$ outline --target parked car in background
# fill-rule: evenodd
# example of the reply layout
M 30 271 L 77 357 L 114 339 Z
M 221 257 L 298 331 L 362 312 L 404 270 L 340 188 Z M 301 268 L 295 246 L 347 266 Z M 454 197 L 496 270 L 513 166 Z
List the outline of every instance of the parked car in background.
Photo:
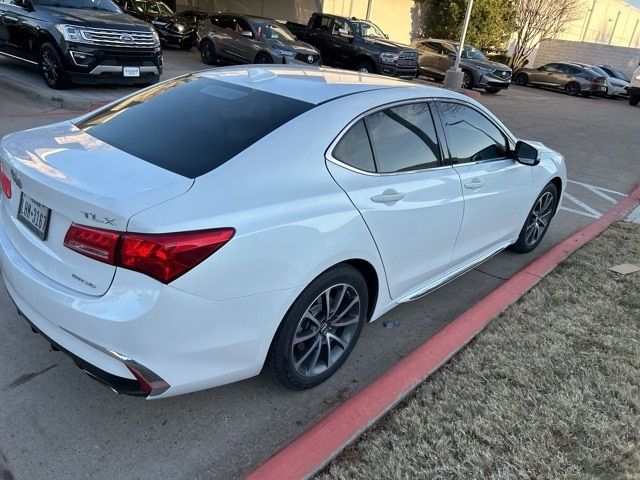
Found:
M 630 83 L 631 79 L 630 75 L 618 68 L 612 67 L 608 65 L 598 65 L 603 70 L 610 76 L 626 82 Z
M 630 84 L 628 91 L 629 95 L 629 103 L 633 106 L 637 106 L 640 101 L 640 65 L 636 69 L 632 76 Z
M 209 17 L 205 22 L 201 23 L 198 32 L 198 46 L 204 64 L 212 65 L 221 60 L 244 64 L 253 64 L 294 63 L 310 65 L 320 65 L 321 61 L 320 52 L 310 45 L 297 40 L 291 32 L 276 20 L 255 16 L 220 13 Z
M 515 83 L 522 86 L 529 85 L 561 89 L 571 96 L 580 95 L 588 97 L 594 94 L 601 94 L 606 93 L 607 89 L 606 84 L 606 78 L 589 69 L 573 63 L 567 63 L 559 62 L 557 63 L 551 63 L 535 68 L 526 68 L 518 70 L 515 74 L 514 79 Z
M 76 119 L 9 135 L 0 142 L 2 200 L 0 204 L 0 267 L 6 288 L 21 314 L 58 348 L 70 354 L 84 371 L 120 392 L 156 399 L 208 388 L 258 375 L 265 365 L 284 386 L 293 389 L 311 388 L 330 378 L 348 358 L 364 326 L 400 304 L 418 299 L 508 247 L 523 254 L 539 246 L 555 214 L 567 181 L 563 156 L 537 142 L 520 142 L 485 106 L 454 92 L 361 73 L 314 67 L 262 66 L 221 68 L 178 77 Z
M 150 24 L 156 29 L 163 45 L 170 45 L 177 46 L 185 50 L 191 49 L 196 44 L 198 23 L 203 17 L 207 18 L 205 12 L 187 11 L 176 14 L 170 7 L 160 0 L 114 0 L 121 6 L 125 12 Z
M 89 0 L 20 0 L 0 1 L 0 53 L 39 66 L 43 78 L 48 86 L 55 89 L 65 88 L 71 83 L 113 83 L 133 85 L 157 83 L 162 70 L 162 54 L 158 35 L 149 25 L 126 14 L 110 0 L 93 1 Z
M 629 82 L 614 77 L 602 68 L 597 66 L 575 62 L 575 65 L 588 69 L 605 78 L 606 92 L 602 93 L 609 98 L 615 98 L 627 95 L 627 91 L 629 84 Z
M 501 90 L 509 88 L 511 83 L 512 69 L 506 65 L 491 61 L 478 49 L 471 45 L 466 44 L 462 50 L 460 66 L 464 73 L 462 88 L 483 88 L 488 93 L 497 93 Z M 435 39 L 416 39 L 411 43 L 419 52 L 419 62 L 420 73 L 438 80 L 444 79 L 446 72 L 454 65 L 460 43 Z
M 321 13 L 314 13 L 306 26 L 292 22 L 286 22 L 286 26 L 300 39 L 316 47 L 322 55 L 323 63 L 330 66 L 409 79 L 415 78 L 418 74 L 418 51 L 412 47 L 389 40 L 387 35 L 373 23 L 368 21 Z

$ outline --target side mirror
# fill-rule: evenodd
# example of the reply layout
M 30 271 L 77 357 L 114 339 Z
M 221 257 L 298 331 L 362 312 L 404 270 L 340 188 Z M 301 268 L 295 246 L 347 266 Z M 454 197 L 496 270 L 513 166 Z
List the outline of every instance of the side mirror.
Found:
M 538 149 L 531 145 L 523 141 L 518 141 L 515 148 L 514 155 L 516 160 L 523 165 L 534 166 L 538 165 L 540 162 Z
M 241 34 L 241 35 L 248 38 L 253 38 L 253 33 L 250 31 L 243 31 L 239 33 Z
M 384 32 L 384 37 L 387 39 L 389 39 L 389 35 L 385 33 Z
M 22 0 L 16 3 L 18 6 L 29 12 L 30 12 L 34 11 L 33 6 L 30 0 Z
M 351 36 L 347 30 L 343 28 L 339 28 L 338 32 L 339 36 L 346 37 L 351 37 Z

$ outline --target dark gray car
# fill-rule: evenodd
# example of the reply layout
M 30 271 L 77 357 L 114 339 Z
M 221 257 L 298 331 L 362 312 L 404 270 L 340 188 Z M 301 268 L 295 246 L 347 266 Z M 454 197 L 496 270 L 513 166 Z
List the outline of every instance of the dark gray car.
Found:
M 488 60 L 486 56 L 478 49 L 467 43 L 462 50 L 460 66 L 464 73 L 463 88 L 484 88 L 487 93 L 496 93 L 509 87 L 511 83 L 512 70 L 508 66 Z M 438 79 L 443 79 L 447 71 L 454 65 L 460 43 L 435 39 L 417 39 L 413 41 L 413 46 L 419 50 L 419 66 L 421 74 Z
M 210 65 L 220 60 L 243 64 L 294 63 L 309 65 L 320 65 L 321 59 L 319 51 L 312 46 L 303 42 L 298 41 L 288 29 L 273 19 L 260 17 L 221 13 L 213 15 L 201 24 L 198 33 L 198 44 L 203 62 Z
M 580 65 L 570 63 L 558 62 L 543 65 L 537 68 L 526 68 L 519 70 L 515 73 L 514 80 L 516 84 L 522 86 L 529 85 L 554 88 L 564 90 L 567 94 L 575 96 L 580 94 L 586 97 L 596 94 L 606 93 L 607 89 L 605 77 L 590 69 Z

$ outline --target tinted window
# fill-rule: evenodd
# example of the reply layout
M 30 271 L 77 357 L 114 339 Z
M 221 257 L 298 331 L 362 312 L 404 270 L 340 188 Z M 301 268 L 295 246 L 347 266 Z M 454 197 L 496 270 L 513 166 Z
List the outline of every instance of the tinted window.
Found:
M 439 104 L 439 109 L 444 128 L 452 163 L 465 163 L 500 158 L 504 158 L 508 150 L 505 136 L 488 118 L 474 109 L 460 104 L 443 102 Z
M 187 177 L 194 178 L 213 170 L 288 121 L 313 107 L 309 103 L 209 78 L 189 75 L 166 82 L 121 101 L 105 110 L 99 111 L 76 125 L 93 136 L 115 147 L 158 166 Z
M 353 32 L 350 23 L 345 20 L 337 18 L 335 20 L 334 18 L 334 23 L 333 27 L 332 34 L 337 35 L 339 35 L 339 30 L 341 29 L 345 30 L 348 35 L 353 35 Z
M 391 108 L 372 114 L 366 118 L 366 124 L 371 140 L 378 172 L 383 173 L 390 173 L 415 170 L 438 166 L 440 154 L 432 118 L 428 103 L 419 103 Z
M 314 19 L 313 20 L 312 29 L 321 29 L 319 30 L 329 31 L 332 20 L 330 17 L 322 17 L 318 15 L 317 15 L 312 18 Z
M 353 167 L 364 171 L 375 172 L 375 167 L 373 155 L 367 132 L 364 123 L 361 119 L 343 136 L 334 149 L 332 153 L 333 157 L 342 162 Z

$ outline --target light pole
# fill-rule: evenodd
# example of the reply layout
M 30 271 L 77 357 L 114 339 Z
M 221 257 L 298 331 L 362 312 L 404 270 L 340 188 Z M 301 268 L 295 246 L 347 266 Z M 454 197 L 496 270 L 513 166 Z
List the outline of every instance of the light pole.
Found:
M 464 74 L 459 66 L 462 52 L 465 44 L 466 36 L 467 31 L 473 4 L 473 0 L 468 0 L 467 8 L 464 21 L 460 42 L 458 49 L 454 66 L 446 72 L 444 83 L 445 88 L 453 89 L 457 89 L 461 88 L 464 78 Z
M 582 42 L 585 41 L 585 38 L 587 35 L 590 24 L 594 9 L 595 9 L 596 3 L 597 0 L 593 0 L 593 3 L 588 15 L 586 23 L 581 39 Z

